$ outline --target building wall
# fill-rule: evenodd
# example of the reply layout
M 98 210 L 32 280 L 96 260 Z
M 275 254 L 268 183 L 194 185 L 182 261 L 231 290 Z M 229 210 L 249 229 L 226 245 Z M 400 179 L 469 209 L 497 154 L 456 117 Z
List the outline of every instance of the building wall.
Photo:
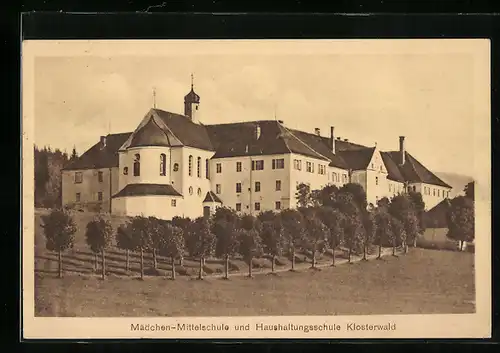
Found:
M 367 201 L 368 205 L 372 204 L 376 207 L 378 200 L 379 200 L 388 193 L 389 185 L 387 178 L 388 174 L 380 154 L 379 150 L 375 148 L 372 158 L 368 165 L 366 172 L 366 184 L 365 191 L 367 195 Z
M 110 168 L 62 171 L 62 206 L 67 207 L 95 211 L 110 212 L 110 196 L 119 191 L 118 179 L 118 168 Z M 82 183 L 75 183 L 75 177 L 76 173 L 82 173 Z M 102 182 L 100 182 L 98 176 L 99 172 L 102 172 Z M 100 192 L 102 193 L 102 202 L 97 198 Z M 77 193 L 80 193 L 80 201 L 77 203 Z
M 222 201 L 224 206 L 235 209 L 237 203 L 241 204 L 241 212 L 246 213 L 257 214 L 262 211 L 271 210 L 275 210 L 276 201 L 281 202 L 281 209 L 289 207 L 290 199 L 290 154 L 285 155 L 255 156 L 250 157 L 248 156 L 212 159 L 210 162 L 210 179 L 212 190 Z M 272 160 L 284 158 L 284 169 L 272 169 Z M 252 170 L 252 160 L 264 160 L 264 170 Z M 276 191 L 276 181 L 281 180 L 281 190 Z M 241 182 L 241 193 L 236 193 L 236 184 Z M 260 191 L 255 192 L 255 182 L 260 182 Z M 260 203 L 260 211 L 255 211 L 255 202 Z M 237 162 L 241 162 L 241 172 L 237 172 Z M 221 173 L 217 173 L 217 163 L 221 164 Z M 217 193 L 217 184 L 221 187 L 220 193 Z
M 386 192 L 381 195 L 381 197 L 386 197 L 390 200 L 393 197 L 401 193 L 403 193 L 404 189 L 404 183 L 387 179 L 387 188 Z
M 122 198 L 117 198 L 113 199 L 112 208 L 112 213 L 122 215 L 133 217 L 136 216 L 153 216 L 161 219 L 170 220 L 176 216 L 184 216 L 183 207 L 183 202 L 182 197 L 172 196 L 160 196 L 157 195 L 153 196 L 137 196 Z M 176 205 L 172 207 L 172 200 L 175 200 Z
M 425 204 L 425 209 L 429 210 L 438 204 L 443 200 L 450 197 L 449 196 L 451 189 L 439 186 L 421 183 L 410 183 L 409 187 L 412 191 L 421 192 L 423 200 Z

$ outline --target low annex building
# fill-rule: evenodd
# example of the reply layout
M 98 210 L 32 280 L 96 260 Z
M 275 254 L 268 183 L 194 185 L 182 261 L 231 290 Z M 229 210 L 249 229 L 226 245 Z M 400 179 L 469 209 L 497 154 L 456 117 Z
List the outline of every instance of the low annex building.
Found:
M 296 207 L 295 193 L 298 184 L 307 183 L 313 191 L 329 184 L 340 186 L 350 182 L 359 183 L 366 190 L 368 204 L 375 204 L 381 197 L 391 197 L 405 190 L 421 192 L 428 210 L 449 196 L 451 187 L 436 176 L 406 150 L 404 136 L 399 137 L 399 151 L 380 151 L 377 146 L 371 147 L 361 145 L 336 137 L 333 125 L 328 136 L 322 136 L 319 128 L 310 133 L 287 128 L 281 120 L 266 120 L 225 124 L 205 125 L 200 121 L 200 97 L 192 89 L 184 98 L 184 115 L 153 108 L 148 112 L 133 132 L 101 136 L 98 142 L 62 171 L 62 202 L 65 207 L 108 212 L 129 216 L 142 215 L 170 219 L 175 216 L 196 217 L 210 214 L 219 206 L 223 205 L 244 213 L 257 214 L 262 211 Z

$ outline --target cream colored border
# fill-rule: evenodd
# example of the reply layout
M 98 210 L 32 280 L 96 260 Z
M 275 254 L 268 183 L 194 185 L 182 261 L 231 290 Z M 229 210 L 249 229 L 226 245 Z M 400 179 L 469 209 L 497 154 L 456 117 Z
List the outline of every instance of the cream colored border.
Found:
M 24 41 L 22 47 L 22 85 L 23 199 L 23 260 L 22 264 L 23 272 L 23 338 L 139 338 L 143 337 L 154 338 L 485 338 L 491 335 L 491 265 L 490 184 L 490 41 L 485 39 L 436 40 L 324 40 L 250 41 L 246 40 L 230 41 L 198 41 L 193 45 L 194 41 Z M 34 107 L 34 58 L 41 56 L 160 56 L 175 55 L 180 52 L 193 55 L 222 54 L 275 54 L 306 55 L 310 53 L 365 54 L 428 53 L 470 53 L 474 59 L 474 129 L 471 133 L 471 141 L 467 141 L 475 151 L 474 176 L 477 181 L 476 192 L 477 201 L 476 206 L 476 314 L 432 315 L 306 317 L 239 317 L 203 318 L 34 318 L 34 176 L 33 149 L 35 124 Z M 227 331 L 190 331 L 134 332 L 130 330 L 131 324 L 175 325 L 179 323 L 212 324 L 227 324 L 231 328 Z M 255 323 L 269 324 L 289 322 L 300 325 L 329 323 L 341 325 L 341 331 L 321 331 L 305 333 L 298 331 L 255 331 Z M 396 330 L 382 332 L 346 331 L 346 324 L 351 322 L 361 324 L 396 323 Z M 234 329 L 235 324 L 250 324 L 250 330 L 243 335 Z M 174 42 L 177 50 L 171 51 L 170 44 Z

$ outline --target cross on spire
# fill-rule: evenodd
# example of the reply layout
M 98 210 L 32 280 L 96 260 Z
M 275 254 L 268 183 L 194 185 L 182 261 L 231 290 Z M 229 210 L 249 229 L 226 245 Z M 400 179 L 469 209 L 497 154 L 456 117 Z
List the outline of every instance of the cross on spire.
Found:
M 156 90 L 154 86 L 153 89 L 153 108 L 156 108 Z
M 194 87 L 194 76 L 192 72 L 191 74 L 191 89 L 195 88 Z

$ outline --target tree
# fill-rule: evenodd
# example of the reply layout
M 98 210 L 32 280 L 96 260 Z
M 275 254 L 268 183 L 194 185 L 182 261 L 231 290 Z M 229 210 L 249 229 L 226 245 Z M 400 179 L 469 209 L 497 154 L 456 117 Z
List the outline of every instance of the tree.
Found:
M 464 242 L 472 242 L 475 237 L 474 229 L 475 225 L 474 204 L 471 198 L 464 196 L 458 196 L 450 201 L 450 206 L 448 209 L 447 216 L 448 230 L 447 237 L 453 240 L 459 241 L 459 249 L 463 251 Z
M 393 239 L 393 234 L 391 220 L 392 218 L 385 208 L 379 208 L 375 213 L 375 225 L 376 223 L 374 238 L 373 243 L 378 246 L 378 259 L 381 259 L 381 254 L 382 246 L 387 246 L 392 245 Z
M 332 252 L 332 266 L 335 266 L 335 251 L 340 244 L 344 237 L 344 225 L 343 225 L 345 218 L 343 214 L 337 209 L 327 206 L 325 206 L 318 209 L 317 215 L 322 222 L 328 229 L 328 244 Z
M 246 230 L 255 230 L 260 233 L 262 226 L 259 218 L 248 214 L 242 216 L 239 220 L 240 227 Z
M 473 201 L 475 200 L 475 183 L 476 182 L 472 181 L 467 184 L 466 185 L 464 189 L 465 196 Z
M 367 261 L 367 254 L 368 248 L 373 242 L 375 236 L 376 230 L 376 224 L 374 215 L 373 211 L 369 212 L 365 211 L 366 212 L 362 212 L 362 217 L 364 233 L 363 240 L 363 260 Z
M 422 194 L 419 192 L 415 192 L 411 191 L 413 192 L 409 192 L 409 196 L 412 202 L 414 211 L 417 218 L 418 224 L 418 230 L 417 232 L 421 234 L 425 232 L 426 228 L 425 206 L 425 202 L 423 200 Z M 416 236 L 412 239 L 413 241 L 413 246 L 416 247 Z
M 172 219 L 171 224 L 182 229 L 184 235 L 185 241 L 186 246 L 190 255 L 192 255 L 190 248 L 191 249 L 189 242 L 191 237 L 190 231 L 190 228 L 192 224 L 192 220 L 188 217 L 184 217 L 174 216 Z M 179 258 L 179 265 L 182 266 L 183 264 L 184 256 L 183 256 Z
M 353 195 L 349 192 L 343 192 L 341 191 L 337 197 L 336 206 L 344 215 L 344 242 L 348 249 L 348 262 L 351 263 L 352 252 L 360 250 L 362 244 L 362 240 L 364 236 L 364 230 L 361 215 L 361 211 Z
M 306 207 L 310 205 L 311 201 L 311 193 L 310 186 L 304 183 L 299 183 L 301 184 L 297 185 L 296 192 L 296 198 L 298 207 Z
M 339 193 L 343 193 L 343 194 L 347 193 L 352 195 L 353 199 L 353 200 L 360 210 L 366 210 L 367 206 L 367 200 L 366 193 L 362 186 L 360 184 L 354 183 L 348 183 L 344 185 L 339 189 Z
M 276 257 L 282 255 L 284 245 L 283 228 L 280 217 L 272 212 L 274 219 L 264 218 L 268 219 L 262 223 L 262 236 L 261 236 L 264 249 L 265 252 L 271 255 L 272 267 L 271 271 L 275 274 L 275 269 Z
M 403 244 L 406 251 L 406 245 L 408 239 L 411 242 L 416 246 L 416 240 L 418 236 L 419 229 L 419 225 L 414 203 L 409 195 L 410 194 L 401 194 L 393 197 L 390 204 L 389 209 L 390 214 L 401 222 L 405 232 L 405 244 Z
M 291 271 L 295 271 L 295 253 L 297 248 L 301 243 L 304 237 L 303 230 L 304 232 L 303 218 L 302 214 L 298 211 L 293 209 L 285 209 L 280 213 L 281 222 L 283 226 L 283 230 L 285 242 L 286 246 L 291 254 L 292 260 L 292 264 Z
M 118 227 L 115 237 L 116 241 L 117 247 L 121 249 L 126 251 L 126 272 L 128 273 L 130 270 L 130 251 L 134 249 L 135 245 L 134 244 L 134 240 L 131 233 L 129 224 L 123 224 Z
M 237 252 L 238 244 L 238 240 L 235 234 L 239 218 L 235 211 L 227 207 L 218 207 L 213 216 L 213 223 L 212 221 L 213 232 L 216 236 L 216 247 L 215 252 L 217 257 L 224 258 L 225 262 L 225 279 L 228 279 L 229 265 L 229 257 L 235 255 Z
M 42 216 L 42 226 L 46 240 L 46 248 L 50 251 L 58 251 L 59 274 L 59 278 L 62 278 L 63 274 L 62 252 L 70 248 L 73 248 L 74 242 L 74 235 L 77 229 L 74 221 L 70 214 L 62 210 L 57 209 L 52 211 L 47 215 Z
M 107 220 L 100 216 L 98 216 L 87 224 L 85 236 L 86 236 L 86 242 L 90 247 L 94 254 L 101 253 L 102 273 L 102 278 L 104 281 L 106 272 L 105 257 L 105 250 L 110 246 L 112 241 L 113 229 L 111 223 Z
M 258 232 L 254 229 L 247 230 L 243 228 L 239 228 L 236 232 L 239 245 L 239 252 L 243 257 L 247 261 L 249 270 L 248 277 L 250 278 L 254 277 L 252 276 L 253 258 L 256 257 L 261 256 L 263 248 L 261 239 Z
M 148 245 L 147 247 L 151 250 L 153 257 L 153 267 L 156 271 L 158 268 L 157 251 L 163 238 L 162 232 L 166 230 L 161 220 L 155 217 L 151 216 L 147 218 L 147 231 L 149 239 Z
M 149 248 L 150 244 L 150 238 L 148 232 L 148 219 L 142 216 L 134 216 L 130 222 L 130 229 L 133 241 L 134 249 L 138 249 L 140 252 L 140 278 L 144 280 L 144 250 Z
M 176 277 L 175 259 L 183 256 L 185 249 L 185 242 L 184 238 L 183 231 L 180 227 L 176 227 L 165 221 L 160 221 L 161 236 L 160 238 L 159 245 L 160 253 L 165 256 L 171 258 L 172 269 L 172 273 L 171 277 L 174 281 Z
M 311 251 L 312 255 L 312 263 L 311 268 L 316 270 L 316 256 L 318 251 L 321 252 L 325 249 L 325 247 L 327 240 L 328 229 L 315 214 L 316 213 L 312 213 L 305 217 L 305 223 L 307 235 L 306 240 L 307 244 Z
M 338 194 L 339 190 L 339 188 L 333 184 L 328 184 L 319 190 L 320 191 L 313 196 L 317 198 L 317 199 L 316 203 L 320 205 L 320 206 L 329 207 L 333 207 L 335 204 L 336 195 Z
M 216 238 L 214 233 L 212 232 L 210 222 L 203 217 L 198 217 L 200 218 L 196 218 L 192 224 L 191 230 L 190 241 L 192 247 L 190 251 L 192 256 L 199 257 L 199 279 L 203 279 L 203 273 L 204 259 L 207 257 L 212 256 L 215 250 Z M 226 274 L 228 270 L 226 266 Z
M 406 238 L 406 234 L 405 229 L 403 223 L 397 218 L 392 216 L 391 221 L 391 226 L 392 232 L 391 236 L 392 246 L 392 255 L 396 257 L 396 247 L 403 244 L 403 242 Z
M 78 156 L 75 145 L 72 150 L 71 157 L 70 155 L 69 161 L 71 161 L 71 162 L 76 160 L 77 158 L 78 160 Z

